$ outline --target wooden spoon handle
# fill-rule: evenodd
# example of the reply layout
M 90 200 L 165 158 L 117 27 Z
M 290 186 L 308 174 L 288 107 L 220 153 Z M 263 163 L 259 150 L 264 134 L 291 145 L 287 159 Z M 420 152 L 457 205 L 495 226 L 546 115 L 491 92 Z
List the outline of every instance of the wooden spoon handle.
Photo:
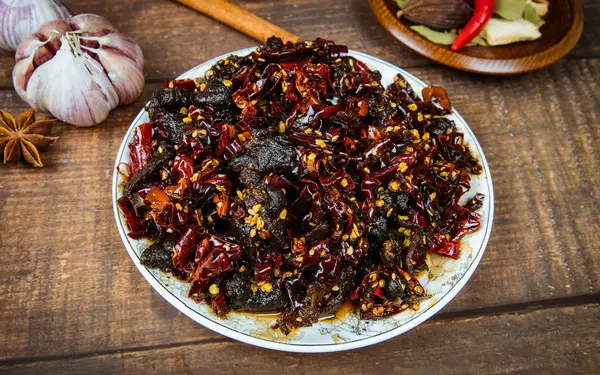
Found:
M 213 18 L 263 43 L 271 36 L 278 36 L 284 41 L 298 42 L 300 37 L 281 28 L 225 0 L 176 0 L 179 2 Z

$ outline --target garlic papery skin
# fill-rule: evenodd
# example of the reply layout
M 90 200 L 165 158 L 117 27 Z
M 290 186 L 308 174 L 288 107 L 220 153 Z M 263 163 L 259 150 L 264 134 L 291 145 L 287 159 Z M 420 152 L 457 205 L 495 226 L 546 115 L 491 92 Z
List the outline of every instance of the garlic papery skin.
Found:
M 40 26 L 50 21 L 70 17 L 71 13 L 61 0 L 0 0 L 0 49 L 11 51 L 15 51 L 20 43 L 29 35 L 36 31 Z
M 50 22 L 42 26 L 36 33 L 31 35 L 19 46 L 16 56 L 17 62 L 13 71 L 13 80 L 17 94 L 37 111 L 48 113 L 60 120 L 78 126 L 92 126 L 105 120 L 111 110 L 120 105 L 132 103 L 141 94 L 144 84 L 143 65 L 144 61 L 142 52 L 138 45 L 119 32 L 105 18 L 95 15 L 83 14 L 68 19 Z

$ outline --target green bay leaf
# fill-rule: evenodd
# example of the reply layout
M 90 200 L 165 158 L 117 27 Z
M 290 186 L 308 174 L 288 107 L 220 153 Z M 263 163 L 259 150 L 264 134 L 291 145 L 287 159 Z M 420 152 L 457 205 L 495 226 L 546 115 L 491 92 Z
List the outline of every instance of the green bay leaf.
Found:
M 529 1 L 527 0 L 496 0 L 495 14 L 505 19 L 511 20 L 515 20 L 521 18 L 526 7 Z
M 401 10 L 402 9 L 406 6 L 406 5 L 408 1 L 409 0 L 395 0 L 395 1 Z
M 524 10 L 523 14 L 523 18 L 528 21 L 535 25 L 536 27 L 540 28 L 545 22 L 535 9 L 535 7 L 528 3 Z
M 455 33 L 439 31 L 434 30 L 426 26 L 420 25 L 414 25 L 410 27 L 410 28 L 422 36 L 434 43 L 444 45 L 451 45 L 456 37 Z

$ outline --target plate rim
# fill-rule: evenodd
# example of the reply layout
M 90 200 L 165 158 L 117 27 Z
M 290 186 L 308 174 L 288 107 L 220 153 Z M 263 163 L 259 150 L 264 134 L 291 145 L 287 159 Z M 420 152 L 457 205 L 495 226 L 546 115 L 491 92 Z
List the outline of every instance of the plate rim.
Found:
M 468 72 L 489 75 L 513 75 L 531 72 L 552 65 L 564 57 L 576 46 L 583 32 L 584 18 L 582 6 L 578 0 L 569 0 L 573 21 L 564 37 L 547 49 L 530 55 L 515 58 L 503 59 L 489 59 L 465 55 L 443 47 L 428 40 L 406 27 L 391 11 L 384 0 L 369 0 L 370 9 L 380 23 L 396 40 L 422 56 L 443 65 L 456 69 Z
M 477 256 L 470 264 L 465 272 L 452 288 L 422 314 L 400 326 L 385 332 L 372 336 L 346 343 L 326 344 L 298 344 L 282 343 L 251 336 L 215 322 L 190 308 L 162 285 L 141 263 L 131 244 L 120 220 L 120 213 L 116 203 L 118 192 L 118 168 L 124 153 L 127 149 L 128 141 L 137 123 L 146 112 L 144 107 L 133 120 L 124 135 L 118 151 L 113 170 L 111 193 L 114 218 L 121 240 L 137 269 L 151 286 L 157 292 L 174 307 L 192 320 L 213 331 L 232 339 L 248 344 L 264 348 L 288 352 L 305 353 L 318 353 L 335 352 L 361 348 L 385 341 L 408 331 L 418 326 L 441 310 L 461 291 L 477 268 L 485 252 L 492 231 L 494 211 L 494 192 L 491 174 L 488 163 L 482 148 L 469 125 L 453 107 L 453 114 L 464 124 L 472 139 L 472 147 L 476 147 L 481 157 L 481 162 L 486 178 L 490 203 L 486 226 L 486 231 Z M 383 60 L 361 52 L 349 50 L 349 54 L 385 65 L 422 84 L 427 84 L 405 70 Z M 257 46 L 233 51 L 211 59 L 197 65 L 179 76 L 185 76 L 204 65 L 211 65 L 224 58 L 234 54 L 246 54 L 257 48 Z

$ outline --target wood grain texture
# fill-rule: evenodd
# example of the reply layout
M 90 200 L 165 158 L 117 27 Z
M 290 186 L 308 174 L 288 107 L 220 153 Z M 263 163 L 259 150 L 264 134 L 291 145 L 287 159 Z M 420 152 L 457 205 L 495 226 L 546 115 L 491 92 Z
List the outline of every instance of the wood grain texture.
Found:
M 247 11 L 242 8 L 224 0 L 176 0 L 187 6 L 211 17 L 233 28 L 263 44 L 267 42 L 268 38 L 275 36 L 280 37 L 285 42 L 289 41 L 295 43 L 300 41 L 300 37 L 285 30 L 257 16 L 253 13 Z
M 157 82 L 177 76 L 202 62 L 225 53 L 258 44 L 250 38 L 208 17 L 193 11 L 173 1 L 161 0 L 133 0 L 123 1 L 87 0 L 83 1 L 65 0 L 66 4 L 76 13 L 89 12 L 105 16 L 121 31 L 132 37 L 141 45 L 145 58 L 145 76 L 148 81 Z M 362 0 L 274 0 L 242 0 L 235 2 L 245 9 L 296 34 L 308 39 L 312 39 L 321 36 L 349 46 L 353 49 L 370 54 L 404 68 L 431 66 L 437 64 L 404 47 L 382 27 L 370 10 L 368 2 Z M 567 58 L 600 57 L 600 28 L 595 26 L 600 23 L 600 3 L 596 0 L 582 0 L 586 21 L 581 40 Z M 14 62 L 11 54 L 0 51 L 0 87 L 12 87 L 11 75 Z
M 308 355 L 275 352 L 227 340 L 150 348 L 143 348 L 133 351 L 106 353 L 88 353 L 79 357 L 62 359 L 46 358 L 24 362 L 0 362 L 0 372 L 26 374 L 66 373 L 73 374 L 93 373 L 98 374 L 272 374 L 391 374 L 502 374 L 593 374 L 600 368 L 600 305 L 593 305 L 550 309 L 515 315 L 488 316 L 474 319 L 455 319 L 426 323 L 406 334 L 373 347 L 326 355 Z M 524 331 L 530 333 L 525 337 L 520 336 Z
M 393 0 L 369 0 L 373 12 L 381 24 L 397 39 L 416 52 L 437 62 L 453 68 L 470 72 L 495 75 L 508 75 L 524 73 L 543 68 L 556 62 L 569 53 L 576 45 L 581 35 L 583 28 L 583 11 L 579 0 L 553 0 L 548 13 L 545 17 L 546 24 L 540 29 L 543 37 L 534 41 L 512 44 L 504 46 L 488 47 L 476 46 L 463 48 L 459 51 L 453 51 L 447 46 L 443 46 L 432 42 L 410 29 L 411 23 L 403 19 L 398 19 L 396 12 L 399 8 Z
M 0 373 L 53 373 L 228 372 L 227 364 L 247 373 L 344 373 L 388 373 L 394 371 L 413 374 L 598 373 L 598 300 L 600 296 L 600 260 L 596 244 L 600 243 L 600 68 L 599 29 L 593 24 L 600 21 L 600 5 L 594 0 L 582 0 L 587 20 L 581 41 L 568 57 L 547 69 L 517 77 L 484 77 L 446 69 L 430 62 L 396 42 L 378 23 L 364 0 L 305 0 L 237 1 L 244 8 L 305 38 L 325 36 L 408 69 L 421 79 L 447 87 L 454 105 L 473 129 L 486 154 L 494 178 L 496 204 L 495 221 L 489 245 L 480 266 L 462 292 L 431 321 L 387 343 L 350 353 L 312 356 L 275 353 L 232 342 L 186 318 L 155 293 L 133 266 L 120 240 L 112 214 L 110 182 L 117 149 L 132 119 L 164 78 L 173 77 L 214 56 L 256 44 L 253 40 L 211 19 L 174 2 L 162 0 L 66 0 L 75 13 L 87 11 L 107 16 L 116 26 L 139 41 L 145 53 L 147 86 L 137 103 L 115 110 L 104 124 L 84 130 L 60 123 L 52 132 L 61 137 L 51 152 L 43 154 L 44 169 L 0 165 L 0 344 Z M 0 53 L 0 108 L 15 113 L 27 109 L 11 88 L 12 56 Z
M 53 132 L 61 138 L 51 152 L 42 155 L 46 168 L 39 170 L 19 165 L 0 168 L 0 243 L 4 270 L 0 275 L 0 321 L 11 323 L 0 325 L 0 359 L 36 356 L 63 356 L 105 350 L 109 351 L 210 340 L 220 337 L 184 317 L 153 291 L 133 266 L 120 241 L 113 219 L 110 192 L 110 181 L 117 149 L 130 123 L 150 93 L 161 85 L 147 85 L 141 98 L 133 105 L 117 109 L 104 124 L 86 130 L 59 124 Z M 441 68 L 421 68 L 410 71 L 420 78 L 447 87 L 454 105 L 470 124 L 483 147 L 491 167 L 496 197 L 496 219 L 487 251 L 477 271 L 462 292 L 441 313 L 460 314 L 470 311 L 509 309 L 516 304 L 547 305 L 553 301 L 600 293 L 600 262 L 595 244 L 600 243 L 599 207 L 597 199 L 600 193 L 599 153 L 600 143 L 600 60 L 561 61 L 550 68 L 527 76 L 507 78 L 475 76 Z M 0 94 L 4 109 L 15 113 L 26 108 L 13 91 L 3 90 Z

